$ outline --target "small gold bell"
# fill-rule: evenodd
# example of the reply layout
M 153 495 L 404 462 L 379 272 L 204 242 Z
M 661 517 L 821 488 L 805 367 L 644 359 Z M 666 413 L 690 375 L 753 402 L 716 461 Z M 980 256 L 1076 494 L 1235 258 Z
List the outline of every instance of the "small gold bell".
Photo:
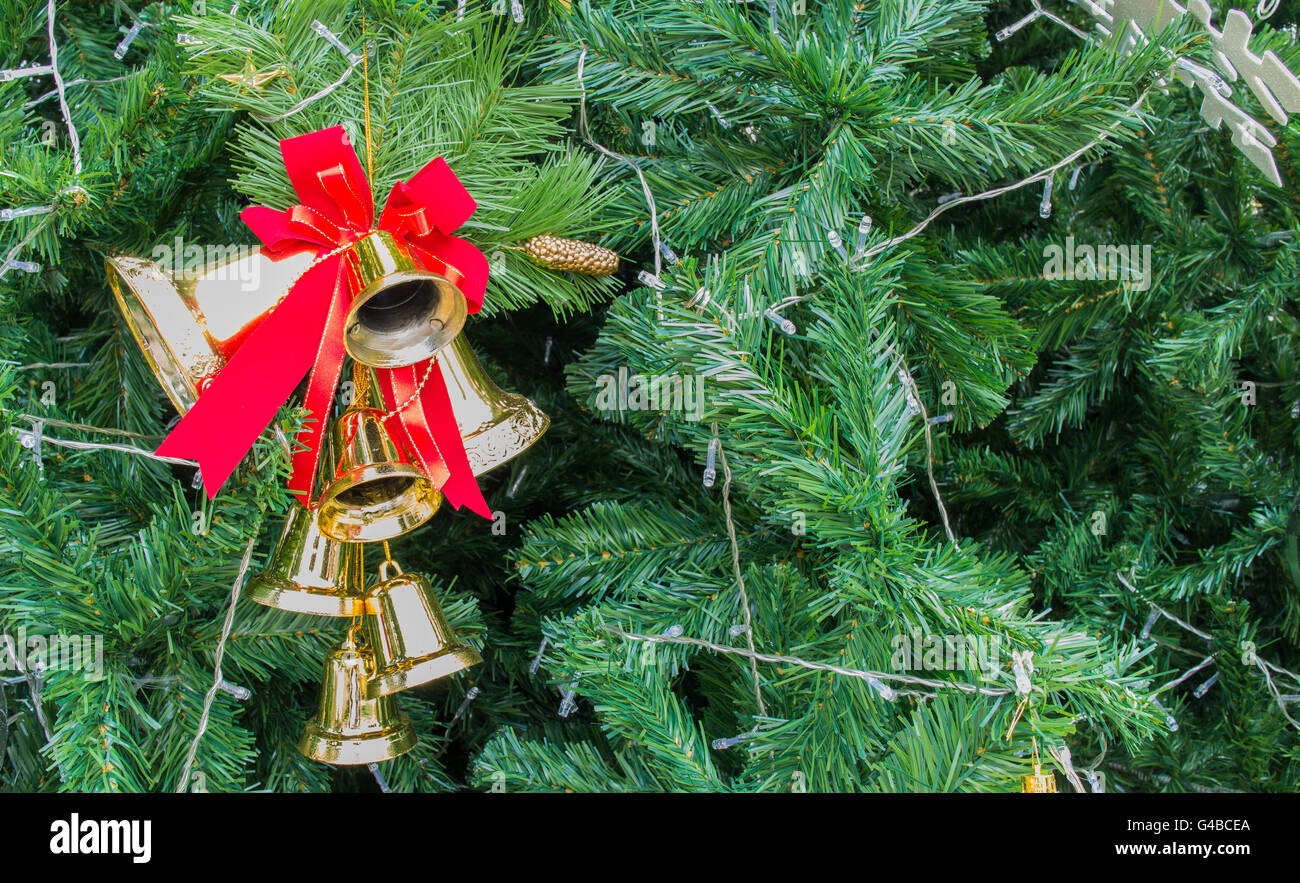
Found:
M 367 682 L 367 695 L 374 698 L 433 681 L 483 661 L 477 650 L 460 642 L 447 620 L 427 580 L 419 574 L 407 575 L 390 559 L 381 564 L 380 574 L 383 581 L 372 589 L 367 598 L 367 615 L 364 621 L 366 641 L 375 658 L 375 673 Z M 396 576 L 389 576 L 389 567 L 396 571 Z
M 311 759 L 333 764 L 353 765 L 385 761 L 410 751 L 419 741 L 409 718 L 399 710 L 394 697 L 366 698 L 366 685 L 373 669 L 373 658 L 368 651 L 357 647 L 353 635 L 350 631 L 344 641 L 331 650 L 326 659 L 320 710 L 316 718 L 308 723 L 299 744 L 299 750 Z
M 357 272 L 363 287 L 351 303 L 345 325 L 344 346 L 355 361 L 379 368 L 396 368 L 414 364 L 430 357 L 459 334 L 467 316 L 467 300 L 454 280 L 419 267 L 403 246 L 386 231 L 376 229 L 362 238 L 353 245 L 357 261 Z M 447 271 L 459 277 L 459 273 L 449 267 Z
M 462 334 L 438 354 L 438 362 L 474 476 L 480 475 L 520 454 L 540 438 L 549 426 L 549 418 L 531 401 L 522 395 L 504 392 L 490 379 Z
M 316 515 L 295 501 L 292 505 L 277 545 L 264 572 L 250 579 L 243 592 L 247 598 L 270 607 L 305 614 L 344 617 L 362 615 L 365 609 L 365 593 L 361 578 L 360 547 L 327 538 L 318 528 Z
M 1035 763 L 1033 773 L 1022 778 L 1022 793 L 1057 793 L 1057 786 L 1054 773 L 1050 771 L 1044 772 L 1039 764 Z
M 317 485 L 322 489 L 317 515 L 319 527 L 328 537 L 345 542 L 370 542 L 390 539 L 410 531 L 429 520 L 439 507 L 442 497 L 430 480 L 386 430 L 380 411 L 363 406 L 365 385 L 358 385 L 360 399 L 331 427 Z

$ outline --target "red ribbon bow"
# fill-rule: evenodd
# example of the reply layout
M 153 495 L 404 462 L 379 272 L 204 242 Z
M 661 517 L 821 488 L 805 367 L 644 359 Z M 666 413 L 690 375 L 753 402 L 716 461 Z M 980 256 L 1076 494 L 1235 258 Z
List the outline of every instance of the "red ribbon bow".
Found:
M 313 418 L 297 437 L 306 446 L 295 454 L 289 488 L 310 504 L 324 428 L 344 360 L 343 334 L 347 310 L 359 287 L 347 247 L 374 229 L 370 184 L 343 128 L 338 126 L 280 141 L 287 174 L 301 202 L 283 212 L 263 207 L 247 207 L 240 216 L 264 244 L 263 253 L 275 260 L 310 250 L 318 259 L 244 341 L 157 450 L 160 455 L 198 460 L 209 499 L 215 494 L 310 369 L 305 405 Z M 488 276 L 488 260 L 473 244 L 452 235 L 476 210 L 476 203 L 441 157 L 392 189 L 377 224 L 407 248 L 418 263 L 457 282 L 467 299 L 469 314 L 480 310 Z M 375 371 L 387 410 L 409 402 L 387 425 L 454 506 L 464 505 L 487 518 L 491 514 L 471 470 L 442 376 L 430 359 L 407 367 Z

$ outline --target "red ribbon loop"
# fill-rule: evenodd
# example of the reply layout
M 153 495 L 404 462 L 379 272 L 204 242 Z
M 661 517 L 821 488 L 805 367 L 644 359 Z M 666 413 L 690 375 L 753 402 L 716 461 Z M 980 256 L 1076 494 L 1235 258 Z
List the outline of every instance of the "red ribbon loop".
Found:
M 303 446 L 294 456 L 290 489 L 311 505 L 323 434 L 344 359 L 344 321 L 358 285 L 342 250 L 372 229 L 373 215 L 369 184 L 343 127 L 334 127 L 281 141 L 283 161 L 301 203 L 281 212 L 263 207 L 247 207 L 240 216 L 263 244 L 263 253 L 274 260 L 307 251 L 324 258 L 308 270 L 240 346 L 156 452 L 161 455 L 198 460 L 209 499 L 214 497 L 277 411 L 309 372 L 305 404 L 311 418 L 297 438 Z M 417 263 L 452 280 L 465 293 L 470 314 L 480 310 L 488 276 L 488 259 L 472 244 L 451 234 L 471 216 L 477 205 L 441 157 L 392 190 L 377 225 L 405 246 Z M 426 361 L 413 366 L 376 370 L 386 409 L 407 405 L 385 422 L 451 504 L 492 517 L 470 467 L 440 369 Z

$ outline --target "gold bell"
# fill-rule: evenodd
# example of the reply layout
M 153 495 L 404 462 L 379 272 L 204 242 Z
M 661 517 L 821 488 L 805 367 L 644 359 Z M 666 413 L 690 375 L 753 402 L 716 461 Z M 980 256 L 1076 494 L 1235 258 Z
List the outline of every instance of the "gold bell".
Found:
M 256 250 L 233 247 L 208 249 L 209 263 L 202 269 L 167 268 L 150 259 L 128 256 L 112 256 L 106 262 L 110 287 L 132 333 L 156 377 L 180 413 L 188 412 L 201 391 L 259 322 L 287 294 L 294 280 L 312 264 L 312 256 L 305 253 L 274 262 Z M 176 264 L 181 253 L 202 250 L 195 246 L 184 249 L 178 240 L 175 251 L 163 245 L 154 254 L 171 253 Z
M 367 696 L 378 697 L 433 681 L 483 661 L 477 650 L 460 642 L 447 620 L 427 580 L 419 574 L 404 575 L 395 562 L 387 559 L 380 567 L 381 583 L 373 588 L 367 598 L 367 615 L 364 621 L 366 641 L 374 655 L 376 669 L 366 686 Z M 390 577 L 388 571 L 390 566 L 398 575 Z
M 1022 793 L 1057 793 L 1057 786 L 1054 774 L 1050 772 L 1044 773 L 1039 769 L 1033 774 L 1024 776 L 1022 780 Z
M 320 710 L 316 718 L 308 723 L 299 743 L 299 750 L 311 759 L 333 764 L 365 764 L 389 760 L 412 749 L 418 740 L 410 719 L 399 710 L 394 697 L 367 698 L 366 688 L 373 669 L 373 658 L 368 651 L 357 647 L 350 631 L 344 641 L 332 649 L 326 659 Z
M 111 256 L 106 262 L 111 289 L 152 370 L 178 411 L 183 415 L 252 330 L 288 292 L 294 280 L 311 265 L 312 256 L 305 254 L 274 261 L 255 250 L 213 261 L 201 270 L 171 270 L 150 259 L 128 256 Z M 354 301 L 345 346 L 357 360 L 378 366 L 377 356 L 362 351 L 363 344 L 379 347 L 380 329 L 394 324 L 415 329 L 424 308 L 435 314 L 444 331 L 410 353 L 432 354 L 451 340 L 437 359 L 474 475 L 481 475 L 525 450 L 546 432 L 550 419 L 524 396 L 504 392 L 492 382 L 461 335 L 463 296 L 454 283 L 460 274 L 448 267 L 449 278 L 410 269 L 401 247 L 374 233 L 356 245 L 371 283 Z M 397 283 L 410 277 L 382 273 L 386 255 L 388 267 L 400 263 L 438 292 L 436 308 L 429 294 L 403 294 Z
M 488 376 L 464 337 L 460 335 L 438 354 L 438 362 L 474 476 L 480 475 L 520 454 L 540 438 L 549 426 L 549 417 L 523 395 L 503 392 Z
M 467 316 L 467 300 L 453 280 L 419 267 L 404 248 L 387 231 L 375 230 L 356 242 L 353 247 L 357 260 L 357 271 L 363 288 L 351 302 L 345 326 L 344 345 L 355 361 L 378 368 L 396 368 L 414 364 L 430 357 L 459 334 Z M 448 267 L 449 274 L 460 275 Z
M 361 571 L 360 547 L 331 539 L 319 531 L 316 515 L 295 501 L 292 505 L 279 540 L 265 570 L 250 580 L 243 591 L 246 597 L 263 605 L 292 612 L 335 617 L 361 616 L 365 609 L 365 595 Z
M 428 477 L 389 434 L 377 409 L 354 405 L 333 424 L 321 462 L 321 475 L 317 484 L 322 490 L 317 512 L 317 522 L 322 533 L 333 539 L 353 543 L 387 540 L 408 532 L 429 520 L 439 507 L 442 497 Z
M 1033 761 L 1034 773 L 1022 777 L 1022 793 L 1057 793 L 1057 785 L 1054 773 L 1050 770 L 1044 773 L 1037 755 L 1037 748 L 1035 743 L 1035 755 Z
M 205 387 L 263 318 L 287 295 L 294 282 L 313 264 L 314 256 L 304 253 L 273 261 L 258 250 L 239 246 L 186 246 L 178 239 L 173 247 L 164 243 L 153 251 L 158 260 L 126 255 L 111 256 L 105 261 L 110 286 L 130 329 L 158 380 L 180 413 L 187 413 Z M 465 321 L 467 303 L 457 284 L 463 275 L 448 265 L 445 276 L 419 268 L 402 246 L 385 231 L 374 231 L 355 243 L 356 266 L 363 289 L 351 304 L 344 347 L 356 360 L 379 367 L 401 367 L 426 359 L 457 336 Z M 201 269 L 186 269 L 181 262 L 192 253 L 208 259 Z

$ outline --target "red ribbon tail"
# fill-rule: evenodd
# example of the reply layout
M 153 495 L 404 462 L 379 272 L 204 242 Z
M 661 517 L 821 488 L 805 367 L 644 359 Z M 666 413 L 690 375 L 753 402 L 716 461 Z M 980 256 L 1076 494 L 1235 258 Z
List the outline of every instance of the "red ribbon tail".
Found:
M 441 489 L 451 474 L 430 429 L 416 393 L 428 362 L 394 369 L 380 369 L 376 373 L 386 410 L 393 411 L 399 403 L 411 402 L 400 413 L 385 421 L 385 425 L 408 454 L 412 456 L 437 488 Z
M 322 451 L 322 441 L 345 356 L 343 341 L 350 289 L 348 283 L 347 264 L 342 257 L 337 257 L 334 286 L 327 313 L 324 329 L 310 374 L 304 404 L 312 421 L 306 424 L 296 438 L 303 447 L 293 454 L 291 475 L 288 486 L 304 505 L 312 507 L 315 501 L 313 491 Z
M 492 519 L 492 514 L 473 473 L 459 428 L 454 414 L 441 370 L 436 369 L 420 395 L 424 413 L 430 416 L 430 424 L 434 438 L 450 471 L 450 477 L 442 489 L 447 500 L 456 508 L 463 506 L 485 518 Z
M 157 450 L 158 455 L 198 460 L 208 498 L 213 498 L 314 362 L 321 337 L 318 330 L 325 326 L 332 287 L 322 284 L 321 266 L 309 271 L 239 348 Z
M 415 365 L 377 372 L 387 408 L 392 411 L 399 403 L 407 403 L 405 408 L 388 423 L 390 429 L 419 461 L 431 479 L 454 507 L 466 506 L 484 517 L 491 517 L 490 510 L 473 476 L 441 373 L 436 365 L 427 360 Z M 427 373 L 429 377 L 421 390 L 420 381 Z

